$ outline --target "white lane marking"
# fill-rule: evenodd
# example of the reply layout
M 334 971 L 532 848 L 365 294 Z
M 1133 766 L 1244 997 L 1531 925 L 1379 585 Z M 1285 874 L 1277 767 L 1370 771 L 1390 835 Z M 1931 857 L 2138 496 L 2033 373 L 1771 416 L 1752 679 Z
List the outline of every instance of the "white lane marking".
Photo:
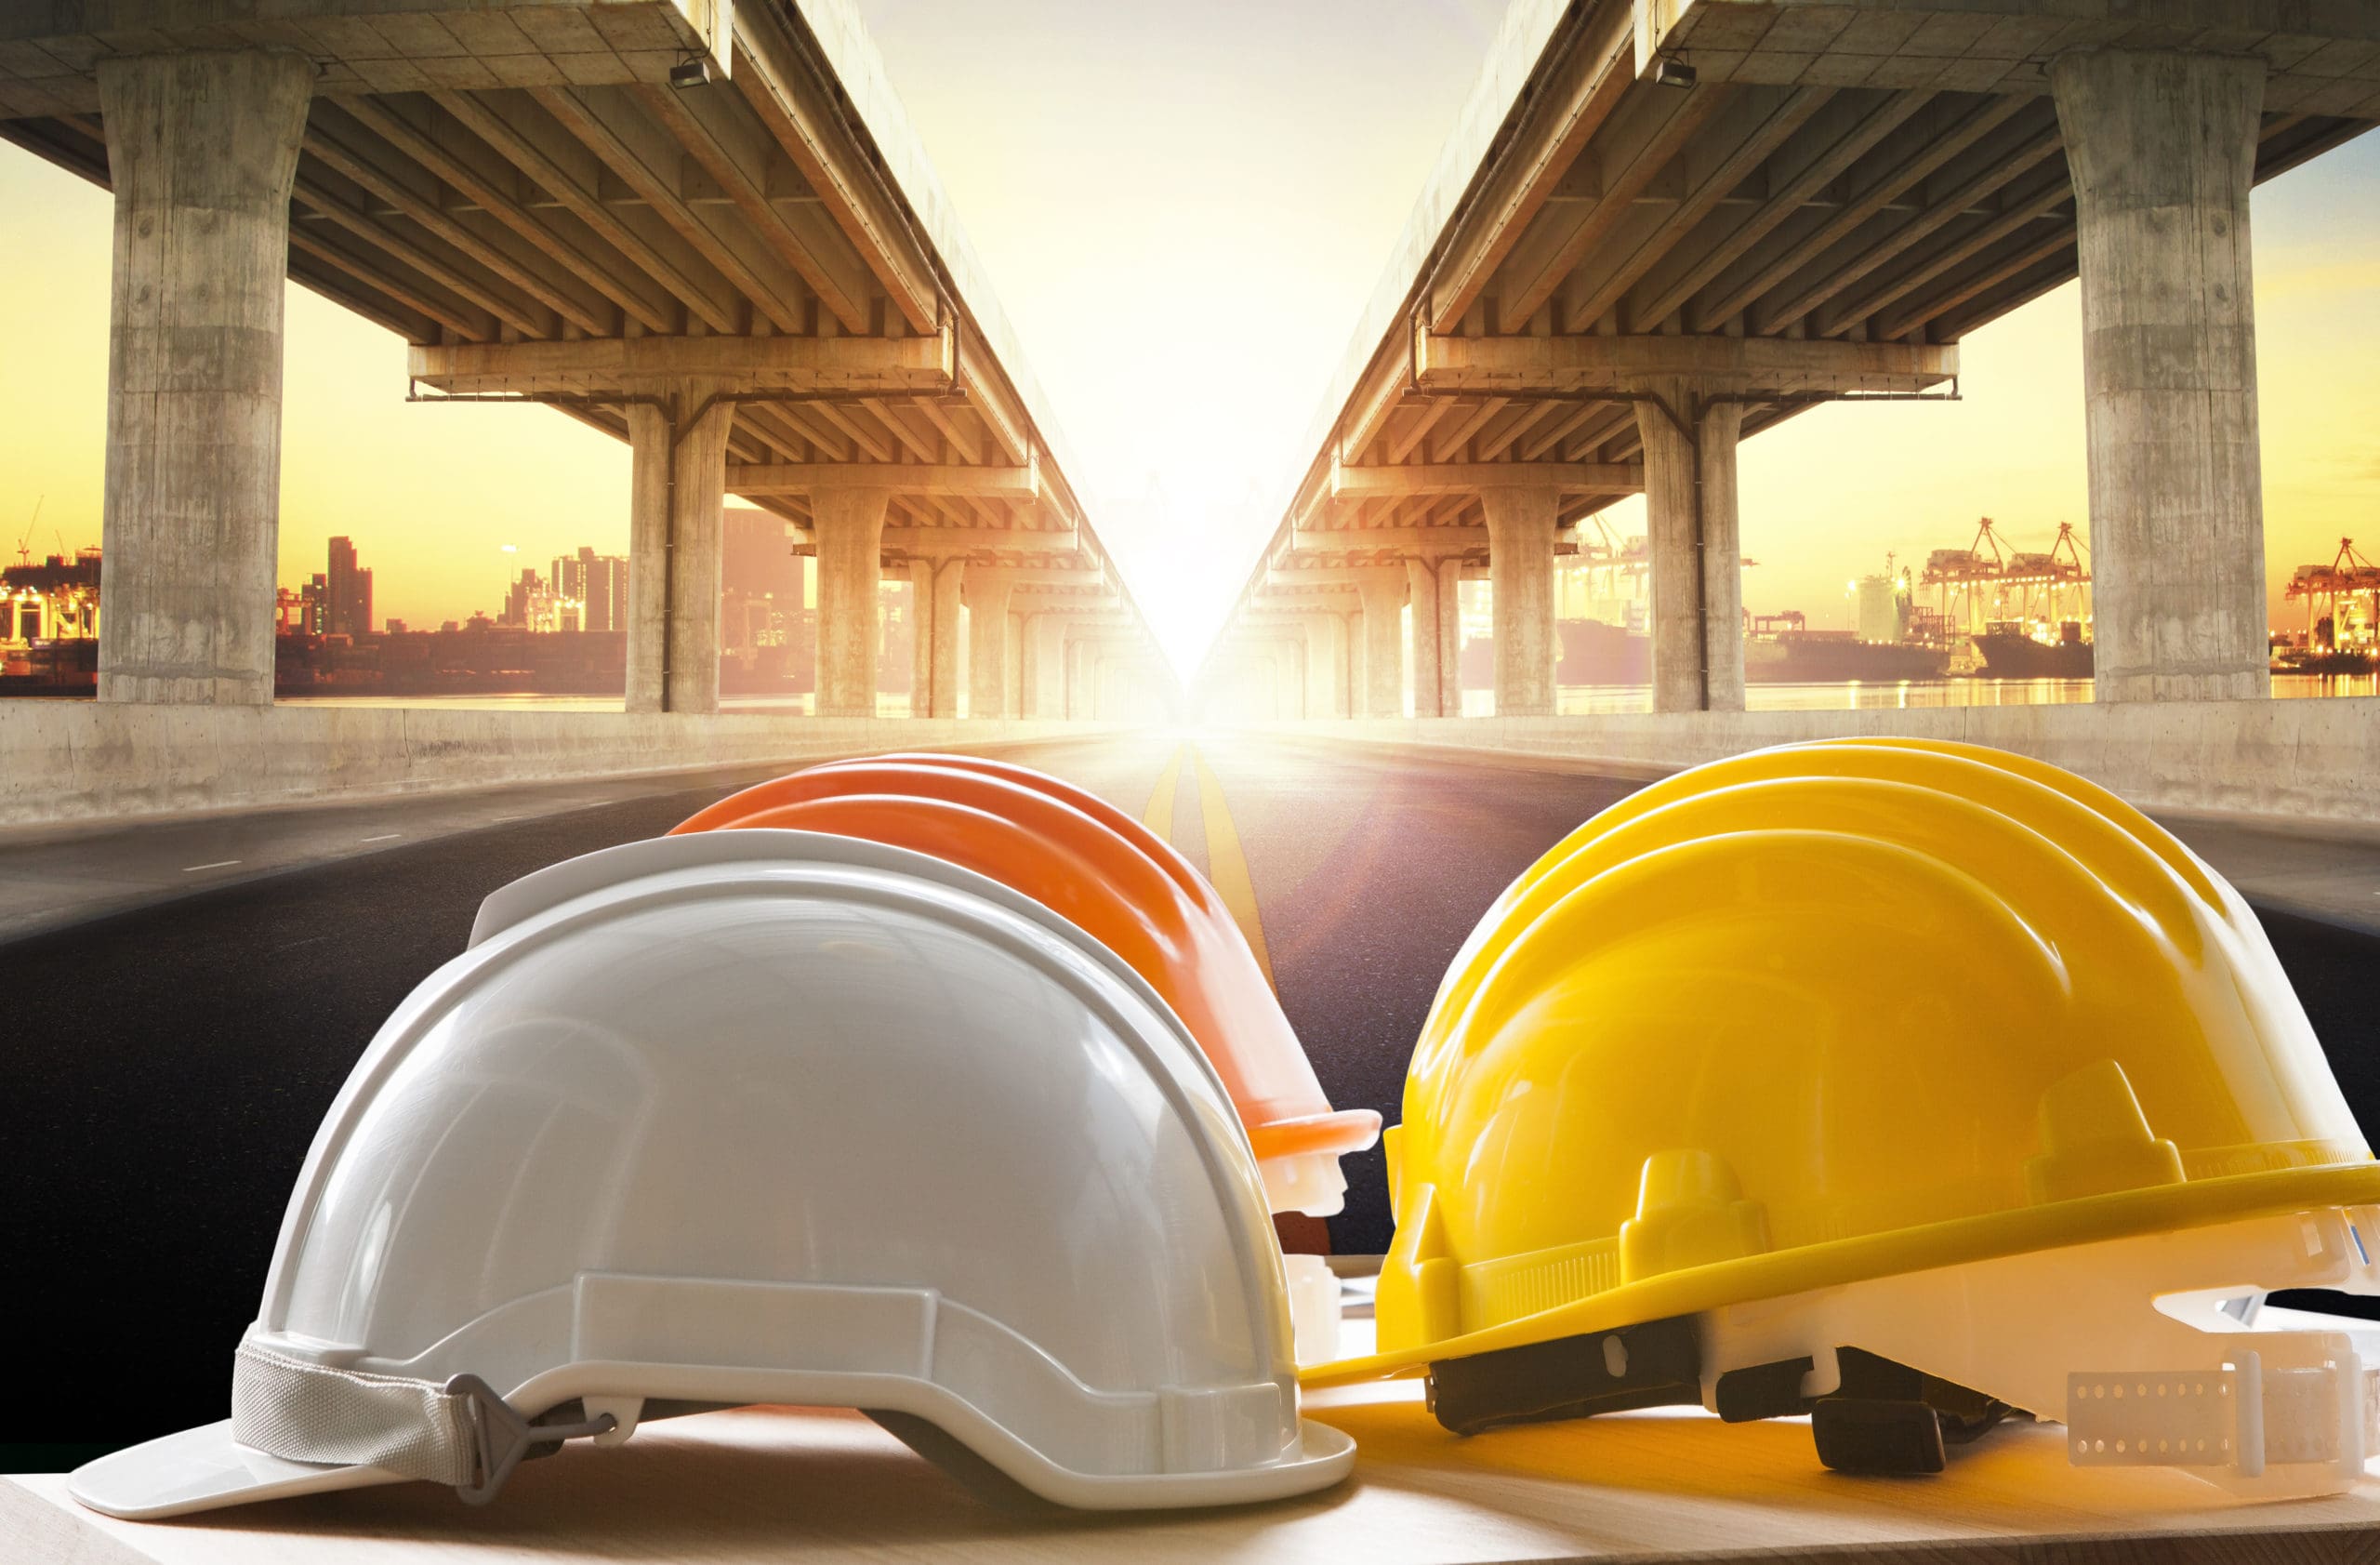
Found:
M 375 836 L 371 836 L 359 839 L 360 842 L 366 843 L 396 839 L 403 834 L 401 832 L 390 832 Z
M 184 867 L 181 872 L 188 873 L 235 866 L 241 864 L 242 860 L 234 859 Z

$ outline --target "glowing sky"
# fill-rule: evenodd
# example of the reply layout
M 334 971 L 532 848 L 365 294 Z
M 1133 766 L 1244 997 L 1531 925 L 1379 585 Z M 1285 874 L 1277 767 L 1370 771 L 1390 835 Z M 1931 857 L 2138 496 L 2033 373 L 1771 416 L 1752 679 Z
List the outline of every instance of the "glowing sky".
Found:
M 1066 432 L 1093 520 L 1176 659 L 1192 663 L 1249 571 L 1328 382 L 1501 12 L 1501 1 L 1216 0 L 1184 7 L 1034 0 L 990 7 L 944 0 L 859 0 L 907 107 Z M 327 537 L 350 534 L 375 572 L 378 612 L 420 626 L 497 607 L 507 574 L 584 544 L 626 551 L 626 447 L 545 409 L 405 406 L 402 344 L 337 307 L 293 287 L 288 320 L 281 572 L 290 586 L 321 568 Z M 1966 540 L 1986 513 L 2020 547 L 2043 548 L 2059 520 L 2086 521 L 2077 290 L 2069 286 L 1965 340 L 1961 405 L 1820 409 L 1744 446 L 1741 460 L 1747 603 L 1759 612 L 1801 607 L 1816 624 L 1849 624 L 1845 577 Z M 2268 564 L 2273 596 L 2295 564 L 2329 559 L 2342 534 L 2380 542 L 2380 136 L 2372 136 L 2258 190 L 2254 211 Z M 110 232 L 105 192 L 0 144 L 0 542 L 8 559 L 40 495 L 35 555 L 99 539 Z M 1640 501 L 1612 515 L 1621 532 L 1642 530 Z

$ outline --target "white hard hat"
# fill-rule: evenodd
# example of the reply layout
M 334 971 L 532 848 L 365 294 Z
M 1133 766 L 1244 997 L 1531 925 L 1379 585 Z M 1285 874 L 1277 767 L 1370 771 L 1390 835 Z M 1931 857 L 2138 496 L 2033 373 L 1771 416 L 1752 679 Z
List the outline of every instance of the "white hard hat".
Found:
M 1192 1038 L 1142 979 L 1068 922 L 987 879 L 918 854 L 851 838 L 758 829 L 663 838 L 581 857 L 515 882 L 485 902 L 469 951 L 430 975 L 384 1025 L 329 1110 L 286 1214 L 261 1306 L 235 1358 L 231 1418 L 100 1458 L 72 1475 L 74 1497 L 108 1515 L 151 1519 L 278 1496 L 425 1478 L 486 1499 L 526 1449 L 584 1435 L 623 1439 L 643 1414 L 756 1402 L 859 1407 L 930 1455 L 989 1466 L 1051 1502 L 1097 1508 L 1223 1505 L 1311 1492 L 1347 1473 L 1353 1442 L 1301 1419 L 1281 1265 L 1252 1153 L 1224 1089 Z

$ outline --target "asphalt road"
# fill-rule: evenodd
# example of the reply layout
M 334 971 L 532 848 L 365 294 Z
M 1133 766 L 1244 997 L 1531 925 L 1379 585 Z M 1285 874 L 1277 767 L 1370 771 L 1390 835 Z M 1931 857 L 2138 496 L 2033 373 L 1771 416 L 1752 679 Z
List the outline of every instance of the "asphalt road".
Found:
M 0 1232 L 16 1346 L 0 1470 L 46 1470 L 91 1452 L 225 1415 L 231 1352 L 254 1308 L 285 1200 L 319 1118 L 381 1020 L 425 975 L 462 948 L 479 901 L 509 880 L 568 856 L 661 832 L 731 789 L 718 779 L 549 807 L 311 864 L 0 943 L 0 1033 L 9 1068 L 0 1107 L 0 1165 L 9 1172 Z M 1573 826 L 1633 785 L 1588 776 L 1238 740 L 1197 748 L 1238 841 L 1281 998 L 1334 1102 L 1397 1115 L 1406 1060 L 1441 973 L 1479 913 L 1513 877 Z M 2364 1123 L 2380 1126 L 2380 940 L 2365 931 L 2268 911 L 2267 926 Z M 1063 743 L 1009 754 L 1078 780 L 1141 816 L 1179 745 L 1154 739 Z M 1335 1249 L 1382 1250 L 1391 1227 L 1378 1153 L 1351 1160 L 1348 1209 L 1329 1225 Z M 1209 869 L 1208 805 L 1195 763 L 1181 767 L 1168 834 Z

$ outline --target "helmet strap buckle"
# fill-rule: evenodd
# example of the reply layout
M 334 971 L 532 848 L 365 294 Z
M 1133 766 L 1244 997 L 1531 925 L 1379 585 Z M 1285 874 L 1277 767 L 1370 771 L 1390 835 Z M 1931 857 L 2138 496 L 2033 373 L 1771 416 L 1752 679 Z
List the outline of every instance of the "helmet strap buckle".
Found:
M 617 1426 L 617 1419 L 609 1412 L 576 1424 L 536 1424 L 522 1415 L 479 1376 L 466 1373 L 454 1376 L 443 1388 L 448 1396 L 461 1398 L 474 1440 L 473 1481 L 454 1486 L 465 1504 L 486 1505 L 499 1493 L 514 1468 L 536 1448 L 607 1433 Z

